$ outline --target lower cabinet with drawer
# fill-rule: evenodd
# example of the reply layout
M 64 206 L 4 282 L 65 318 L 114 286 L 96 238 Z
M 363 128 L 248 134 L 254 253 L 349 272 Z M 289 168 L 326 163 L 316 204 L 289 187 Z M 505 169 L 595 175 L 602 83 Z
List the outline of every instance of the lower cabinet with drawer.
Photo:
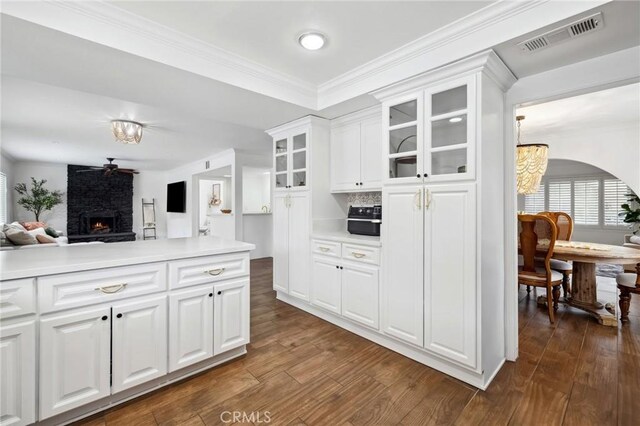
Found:
M 342 243 L 342 248 L 338 248 L 332 252 L 342 253 L 339 257 L 323 255 L 314 250 L 312 265 L 313 283 L 311 291 L 311 304 L 347 318 L 358 323 L 375 329 L 379 329 L 379 306 L 378 299 L 379 287 L 378 248 Z M 329 242 L 315 240 L 313 247 L 329 247 Z M 340 246 L 340 243 L 332 243 Z

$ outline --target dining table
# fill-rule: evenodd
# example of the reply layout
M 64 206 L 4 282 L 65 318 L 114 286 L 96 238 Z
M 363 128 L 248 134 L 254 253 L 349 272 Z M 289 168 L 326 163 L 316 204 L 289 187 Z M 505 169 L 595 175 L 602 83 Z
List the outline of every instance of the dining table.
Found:
M 640 274 L 640 250 L 622 246 L 573 241 L 557 240 L 554 246 L 552 257 L 559 260 L 571 261 L 573 266 L 571 284 L 571 291 L 569 296 L 562 301 L 566 304 L 587 312 L 597 319 L 599 323 L 608 326 L 617 326 L 617 320 L 614 304 L 605 305 L 597 299 L 596 264 L 635 265 L 637 273 Z M 543 301 L 539 299 L 539 303 L 542 302 L 546 303 L 546 296 Z

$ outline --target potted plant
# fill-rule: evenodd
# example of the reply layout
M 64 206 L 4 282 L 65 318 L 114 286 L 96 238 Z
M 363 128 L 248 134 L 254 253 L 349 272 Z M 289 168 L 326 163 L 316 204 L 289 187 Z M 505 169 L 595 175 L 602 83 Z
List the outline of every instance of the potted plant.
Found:
M 62 204 L 62 192 L 57 190 L 51 191 L 44 187 L 47 181 L 44 179 L 38 181 L 35 178 L 31 177 L 31 187 L 29 191 L 25 183 L 19 183 L 13 188 L 22 196 L 16 202 L 26 210 L 34 213 L 36 222 L 40 222 L 40 215 L 45 211 L 50 210 L 57 205 Z
M 629 224 L 633 234 L 637 234 L 640 229 L 640 197 L 631 191 L 630 193 L 626 194 L 627 199 L 627 203 L 620 205 L 623 211 L 618 214 L 623 218 L 623 222 Z

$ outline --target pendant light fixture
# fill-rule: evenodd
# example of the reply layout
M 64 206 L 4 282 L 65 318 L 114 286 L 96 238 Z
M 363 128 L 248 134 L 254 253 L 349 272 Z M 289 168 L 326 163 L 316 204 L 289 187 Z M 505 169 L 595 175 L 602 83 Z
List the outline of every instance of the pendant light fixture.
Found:
M 139 144 L 142 137 L 143 125 L 137 122 L 125 120 L 113 120 L 111 123 L 112 127 L 112 131 L 115 138 L 117 142 L 121 142 L 127 144 Z
M 548 162 L 548 145 L 544 144 L 521 144 L 520 139 L 520 134 L 521 122 L 526 116 L 520 115 L 516 116 L 517 126 L 517 159 L 516 163 L 517 181 L 517 192 L 520 194 L 533 194 L 537 192 L 543 175 L 546 171 Z

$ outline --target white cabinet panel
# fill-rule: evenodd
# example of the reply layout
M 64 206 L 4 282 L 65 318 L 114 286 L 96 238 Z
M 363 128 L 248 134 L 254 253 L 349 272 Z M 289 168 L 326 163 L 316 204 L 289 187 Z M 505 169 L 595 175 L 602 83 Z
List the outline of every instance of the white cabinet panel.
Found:
M 221 353 L 249 343 L 249 278 L 214 285 L 214 354 L 216 355 Z
M 73 313 L 40 318 L 40 369 L 39 392 L 40 420 L 45 419 L 110 395 L 110 307 L 99 307 Z
M 357 123 L 333 129 L 331 136 L 331 189 L 335 191 L 340 190 L 351 190 L 360 189 L 359 183 L 361 182 L 361 164 L 360 160 L 361 152 L 361 142 L 360 123 Z M 379 150 L 376 157 L 379 158 Z
M 208 256 L 172 261 L 169 264 L 170 288 L 180 288 L 217 281 L 249 275 L 249 267 L 250 258 L 248 253 L 234 253 L 222 255 Z
M 376 265 L 378 265 L 380 260 L 380 248 L 375 247 L 356 245 L 345 243 L 342 246 L 342 259 L 348 260 Z
M 379 272 L 378 267 L 345 263 L 342 270 L 342 315 L 345 317 L 375 329 L 379 329 L 379 305 L 378 294 Z
M 383 332 L 413 344 L 422 346 L 424 337 L 423 330 L 423 213 L 422 208 L 423 186 L 409 186 L 407 187 L 388 187 L 383 189 L 383 202 L 384 216 L 382 232 L 384 241 L 383 252 L 382 325 Z
M 427 186 L 427 199 L 428 207 L 425 211 L 425 227 L 424 232 L 425 246 L 425 345 L 427 349 L 471 367 L 476 367 L 476 327 L 477 321 L 476 298 L 476 219 L 475 184 L 452 184 Z
M 169 371 L 171 372 L 211 357 L 213 353 L 213 285 L 172 293 L 169 298 L 169 343 L 170 347 L 169 360 Z
M 320 254 L 320 255 L 334 257 L 339 258 L 341 255 L 341 243 L 329 241 L 321 240 L 312 240 L 312 247 L 313 253 Z
M 35 321 L 31 320 L 15 324 L 0 326 L 0 425 L 26 425 L 36 422 L 36 379 L 35 375 L 36 365 L 36 347 L 35 343 L 36 329 Z
M 167 304 L 166 295 L 160 297 L 150 298 L 141 301 L 117 304 L 113 306 L 112 333 L 113 337 L 112 362 L 113 374 L 112 378 L 113 394 L 163 375 L 167 373 Z
M 360 164 L 360 171 L 362 184 L 358 189 L 375 190 L 380 190 L 382 186 L 382 180 L 380 154 L 382 151 L 382 141 L 381 120 L 379 116 L 375 118 L 363 121 L 361 125 L 361 141 Z
M 310 241 L 309 237 L 310 233 L 311 214 L 310 207 L 310 194 L 307 192 L 303 193 L 291 193 L 289 200 L 289 225 L 288 236 L 289 242 L 288 247 L 289 261 L 289 295 L 299 298 L 309 302 L 309 289 L 311 277 L 309 276 L 310 264 Z M 274 234 L 274 240 L 281 237 Z
M 273 286 L 274 290 L 288 293 L 289 289 L 289 210 L 289 193 L 275 193 L 273 197 L 273 207 L 272 211 L 273 225 Z
M 338 264 L 339 260 L 334 258 L 321 256 L 314 256 L 312 273 L 313 281 L 311 300 L 312 304 L 328 310 L 339 315 L 341 312 L 341 271 Z
M 4 319 L 26 314 L 35 313 L 36 309 L 35 290 L 35 279 L 25 279 L 6 281 L 0 282 L 0 318 Z

